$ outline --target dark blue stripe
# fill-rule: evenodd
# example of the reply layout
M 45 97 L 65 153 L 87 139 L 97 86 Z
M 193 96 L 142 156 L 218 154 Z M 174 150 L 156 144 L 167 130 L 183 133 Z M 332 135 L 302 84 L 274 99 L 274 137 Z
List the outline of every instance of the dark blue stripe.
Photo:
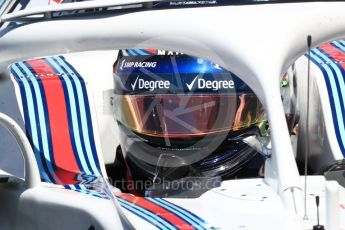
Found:
M 46 130 L 47 134 L 48 143 L 49 153 L 51 161 L 52 167 L 55 168 L 55 161 L 53 152 L 53 148 L 51 132 L 50 122 L 48 109 L 47 105 L 46 94 L 44 89 L 43 84 L 40 78 L 36 78 L 37 81 L 40 89 L 42 101 L 43 107 L 44 112 L 46 116 L 45 117 Z
M 186 212 L 190 215 L 197 219 L 201 222 L 205 224 L 207 222 L 201 218 L 188 210 L 182 207 L 168 201 L 166 199 L 158 198 L 158 200 L 161 199 L 165 201 L 163 202 L 169 203 L 169 204 L 178 208 Z
M 151 218 L 145 214 L 145 215 L 140 211 L 133 206 L 131 206 L 127 204 L 126 204 L 118 198 L 119 200 L 119 202 L 121 206 L 122 207 L 126 209 L 130 212 L 137 216 L 138 216 L 151 224 L 157 227 L 158 229 L 163 230 L 163 228 L 162 228 L 153 221 L 152 218 Z M 135 212 L 129 208 L 126 206 L 128 206 L 136 210 L 138 212 Z M 157 221 L 158 223 L 158 220 Z
M 333 66 L 332 65 L 328 65 L 330 69 L 331 69 L 335 80 L 338 93 L 341 106 L 340 106 L 342 114 L 345 115 L 344 101 L 343 100 L 340 85 L 340 83 L 335 70 Z M 342 73 L 341 69 L 343 68 L 339 68 L 339 66 L 331 56 L 322 49 L 320 48 L 315 48 L 317 49 L 323 54 L 328 57 L 328 58 L 334 62 L 333 64 L 337 66 L 337 67 Z M 319 55 L 318 56 L 318 57 L 326 62 L 329 61 Z
M 45 115 L 45 122 L 47 135 L 48 143 L 49 155 L 51 160 L 51 164 L 53 169 L 56 170 L 55 161 L 53 151 L 53 147 L 52 141 L 50 124 L 49 115 L 47 104 L 46 95 L 42 82 L 40 78 L 36 78 L 39 88 L 41 95 L 42 102 L 43 108 Z M 23 62 L 23 63 L 34 75 L 38 74 L 33 69 L 27 62 Z M 43 153 L 42 157 L 46 160 Z M 39 139 L 42 140 L 42 139 L 43 138 Z
M 32 135 L 31 124 L 28 111 L 28 107 L 26 95 L 22 80 L 21 79 L 13 69 L 11 69 L 11 72 L 15 78 L 18 84 L 19 85 L 22 102 L 22 106 L 24 115 L 24 120 L 26 131 L 27 135 L 28 133 L 28 138 L 31 145 L 31 146 L 35 146 L 33 144 L 32 137 L 31 139 Z M 15 65 L 18 69 L 19 67 L 20 66 L 16 63 L 12 65 Z
M 40 156 L 37 156 L 38 150 L 34 145 L 33 142 L 32 137 L 31 122 L 29 116 L 27 100 L 24 86 L 22 85 L 24 84 L 21 79 L 14 70 L 11 70 L 11 72 L 15 78 L 19 86 L 20 90 L 21 97 L 22 101 L 22 105 L 24 116 L 24 120 L 26 132 L 28 139 L 30 143 L 33 148 L 35 155 L 36 158 Z M 18 69 L 19 67 L 20 66 L 16 63 L 12 65 L 15 65 Z M 43 169 L 40 169 L 40 173 L 41 171 Z
M 138 55 L 132 50 L 130 49 L 126 51 L 131 55 L 134 56 Z
M 93 157 L 95 162 L 96 167 L 98 168 L 100 173 L 101 173 L 99 160 L 98 157 L 96 148 L 95 143 L 94 135 L 93 130 L 93 125 L 91 117 L 90 105 L 89 103 L 88 96 L 86 88 L 84 79 L 81 76 L 70 63 L 67 62 L 64 57 L 60 56 L 61 60 L 63 60 L 65 63 L 73 72 L 78 78 L 81 84 L 81 87 L 83 92 L 84 102 L 86 113 L 85 115 L 87 120 L 89 137 L 90 143 L 91 148 Z M 93 159 L 88 159 L 91 160 Z
M 338 44 L 336 44 L 333 42 L 332 41 L 331 45 L 338 49 L 341 49 L 342 52 L 345 52 L 345 48 L 342 43 L 338 41 Z
M 29 83 L 30 90 L 32 94 L 33 99 L 34 113 L 36 114 L 35 119 L 35 124 L 37 128 L 37 133 L 38 145 L 40 145 L 35 147 L 39 149 L 38 153 L 41 160 L 46 173 L 47 173 L 48 177 L 52 179 L 51 181 L 54 182 L 54 181 L 51 175 L 50 175 L 46 160 L 46 159 L 44 155 L 44 151 L 43 147 L 41 129 L 38 127 L 41 127 L 37 124 L 40 124 L 39 118 L 39 114 L 37 104 L 37 96 L 34 88 L 30 80 L 27 77 L 27 80 Z M 31 67 L 30 69 L 29 67 L 30 72 L 34 75 L 36 74 Z M 23 74 L 26 75 L 25 71 L 19 66 L 20 69 Z M 25 65 L 26 65 L 23 61 L 22 63 Z M 43 179 L 46 181 L 46 178 Z
M 153 215 L 157 217 L 155 220 L 164 226 L 168 223 L 170 226 L 166 228 L 170 228 L 177 229 L 174 224 L 167 220 L 162 216 L 158 215 L 155 213 L 149 210 L 142 206 L 140 206 L 125 199 L 118 197 L 117 198 L 121 205 L 121 202 L 125 203 L 126 202 L 130 203 L 132 207 L 138 211 L 139 212 L 143 212 L 139 209 L 142 209 Z M 140 217 L 147 220 L 148 221 L 152 224 L 158 227 L 152 220 L 144 218 L 143 218 L 142 214 Z M 132 212 L 134 214 L 138 216 L 136 213 L 131 211 L 132 210 L 126 209 Z M 145 215 L 147 215 L 146 213 Z
M 330 76 L 328 76 L 327 72 L 324 67 L 325 64 L 321 63 L 320 63 L 312 57 L 310 57 L 307 55 L 304 56 L 311 58 L 310 59 L 314 64 L 318 66 L 321 71 L 323 75 L 325 80 L 329 98 L 329 100 L 331 107 L 333 121 L 336 135 L 338 142 L 338 144 L 340 148 L 342 153 L 344 154 L 345 152 L 344 146 L 340 143 L 342 143 L 342 140 L 340 134 L 339 125 L 336 117 L 333 116 L 336 116 L 335 102 L 333 98 L 332 92 L 332 88 L 329 80 Z M 322 57 L 321 57 L 313 51 L 311 51 L 312 54 L 319 57 L 319 58 L 323 60 Z
M 67 114 L 69 130 L 69 134 L 72 148 L 73 149 L 73 153 L 75 157 L 79 169 L 81 172 L 83 168 L 80 160 L 76 146 L 73 133 L 74 132 L 73 127 L 70 108 L 70 99 L 68 93 L 68 91 L 65 80 L 60 76 L 58 77 L 61 82 L 63 89 L 65 103 L 66 107 L 65 107 Z M 58 71 L 45 59 L 41 59 L 53 69 L 56 74 L 58 74 Z
M 205 230 L 203 229 L 207 229 L 203 226 L 205 223 L 203 220 L 197 218 L 189 212 L 182 209 L 178 206 L 167 201 L 159 198 L 148 198 L 149 200 L 162 208 L 168 210 L 166 211 L 171 212 L 173 213 L 181 219 L 195 228 Z
M 98 194 L 92 193 L 89 191 L 80 187 L 81 186 L 75 185 L 64 185 L 63 187 L 66 189 L 72 190 L 73 191 L 78 192 L 89 195 L 99 198 L 103 199 L 101 198 L 103 198 L 101 194 Z M 71 187 L 73 186 L 76 188 Z
M 80 164 L 80 168 L 83 169 L 82 172 L 85 172 L 85 168 L 84 170 L 81 164 L 79 154 L 82 154 L 83 154 L 84 158 L 85 158 L 86 164 L 89 170 L 92 174 L 95 174 L 90 164 L 90 159 L 88 159 L 86 152 L 84 137 L 83 137 L 82 133 L 81 115 L 79 103 L 79 99 L 74 80 L 70 77 L 66 69 L 62 66 L 56 61 L 55 57 L 50 57 L 54 60 L 54 64 L 58 65 L 62 70 L 65 77 L 66 77 L 70 80 L 73 91 L 75 102 L 76 108 L 76 113 L 78 125 L 78 130 L 74 130 L 74 129 L 71 112 L 70 109 L 68 110 L 69 112 L 70 130 L 73 130 L 72 133 L 78 135 L 80 139 L 80 144 L 83 152 L 79 153 L 77 150 L 74 135 L 71 137 L 73 140 L 74 150 L 76 154 L 77 152 L 79 162 Z M 60 72 L 55 69 L 53 65 L 50 66 L 57 72 Z M 66 84 L 64 79 L 62 78 L 61 78 L 65 84 Z M 48 62 L 49 64 L 49 60 L 45 60 Z M 70 108 L 70 104 L 67 107 Z M 67 94 L 65 97 L 66 97 L 67 100 Z M 67 91 L 67 87 L 66 85 L 66 89 Z M 68 93 L 68 91 L 65 92 Z
M 31 123 L 30 116 L 28 110 L 29 110 L 24 86 L 22 80 L 16 74 L 14 70 L 13 72 L 14 76 L 16 76 L 16 79 L 19 84 L 21 91 L 22 103 L 27 134 L 27 136 L 32 147 L 34 151 L 36 159 L 40 161 L 42 163 L 43 169 L 40 169 L 40 172 L 41 180 L 45 182 L 54 182 L 54 180 L 53 176 L 49 172 L 46 160 L 42 151 L 43 147 L 42 142 L 40 129 L 38 127 L 37 130 L 38 140 L 39 146 L 35 146 L 32 139 L 33 135 L 32 137 Z M 32 85 L 29 80 L 30 79 L 26 78 L 29 84 L 28 83 L 33 99 L 34 108 L 36 116 L 35 117 L 35 124 L 34 124 L 37 128 L 37 124 L 39 124 L 38 112 L 37 107 L 37 103 L 34 103 L 37 101 L 35 92 Z M 25 71 L 23 70 L 19 64 L 15 63 L 16 67 L 20 70 L 23 75 L 25 76 L 27 75 Z M 45 172 L 48 177 L 47 179 L 45 176 L 46 175 L 41 172 Z M 29 69 L 33 74 L 32 69 Z
M 76 107 L 78 124 L 79 130 L 79 134 L 82 148 L 87 165 L 92 173 L 95 174 L 95 173 L 92 166 L 91 167 L 90 161 L 95 161 L 95 165 L 99 170 L 99 164 L 96 163 L 96 158 L 98 161 L 98 155 L 93 154 L 93 159 L 89 159 L 86 148 L 85 144 L 86 144 L 83 133 L 83 128 L 81 120 L 81 112 L 79 104 L 79 95 L 77 91 L 77 88 L 75 80 L 71 77 L 69 77 L 69 78 L 71 82 L 76 100 Z M 88 133 L 90 137 L 89 139 L 92 142 L 94 141 L 92 136 L 93 130 L 89 128 L 92 127 L 92 123 L 88 118 L 87 120 Z M 85 98 L 88 99 L 87 95 L 83 94 L 84 100 L 84 106 L 87 114 L 84 114 L 87 118 L 90 113 L 88 109 L 89 109 L 89 104 L 86 104 L 85 99 Z M 63 57 L 59 57 L 65 64 L 69 66 L 72 71 L 78 76 L 77 71 L 73 68 L 72 70 L 72 66 L 67 63 Z M 57 65 L 59 65 L 63 69 L 67 76 L 71 75 L 66 71 L 65 67 L 59 64 L 55 57 L 52 58 L 55 60 Z M 78 77 L 81 86 L 84 86 L 85 82 L 80 80 Z M 92 151 L 96 151 L 95 150 L 91 148 Z M 93 143 L 90 143 L 91 147 Z
M 333 71 L 335 81 L 336 81 L 337 88 L 340 102 L 340 106 L 342 114 L 345 116 L 344 97 L 343 99 L 342 91 L 340 87 L 340 83 L 341 84 L 337 76 L 335 71 Z M 340 69 L 341 74 L 344 78 L 345 74 L 345 72 L 341 65 L 338 64 L 337 61 L 321 48 L 318 48 L 318 50 L 326 56 L 332 61 L 334 62 L 334 65 L 336 65 L 338 69 L 339 71 Z M 340 127 L 338 126 L 335 128 L 338 129 L 339 136 L 338 141 L 339 144 L 342 152 L 345 157 L 345 147 L 340 135 Z M 344 123 L 344 125 L 343 129 L 345 130 L 345 120 L 343 116 Z M 334 68 L 333 66 L 329 65 L 328 66 L 333 70 Z M 321 58 L 320 55 L 319 57 Z M 325 60 L 324 58 L 323 60 Z
M 147 52 L 141 49 L 137 49 L 134 51 L 140 55 L 145 56 L 149 55 Z

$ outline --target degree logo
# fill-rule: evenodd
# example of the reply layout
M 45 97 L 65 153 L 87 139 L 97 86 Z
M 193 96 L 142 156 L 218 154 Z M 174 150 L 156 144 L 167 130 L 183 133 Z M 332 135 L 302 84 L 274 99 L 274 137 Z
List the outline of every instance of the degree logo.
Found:
M 135 89 L 145 89 L 151 91 L 155 90 L 156 89 L 169 89 L 170 87 L 170 83 L 169 81 L 159 80 L 145 80 L 141 78 L 138 76 L 132 85 L 132 82 L 131 84 L 132 90 L 135 91 Z
M 222 81 L 214 80 L 206 80 L 202 78 L 198 75 L 188 84 L 187 82 L 186 85 L 189 91 L 191 91 L 196 83 L 196 89 L 210 89 L 214 91 L 216 91 L 220 89 L 232 89 L 235 87 L 234 82 L 233 80 L 220 80 Z

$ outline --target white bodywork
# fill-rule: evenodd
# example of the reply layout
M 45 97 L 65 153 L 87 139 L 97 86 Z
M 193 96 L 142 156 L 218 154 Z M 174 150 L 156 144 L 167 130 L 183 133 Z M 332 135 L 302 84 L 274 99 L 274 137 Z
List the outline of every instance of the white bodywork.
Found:
M 313 169 L 318 171 L 326 166 L 332 165 L 336 160 L 340 160 L 344 158 L 339 145 L 333 123 L 333 116 L 329 100 L 325 79 L 322 72 L 313 62 L 311 65 L 311 81 L 309 85 L 310 89 L 310 103 L 309 132 L 316 133 L 310 140 L 310 156 L 312 159 L 313 164 L 311 166 Z M 296 75 L 299 79 L 299 85 L 298 85 L 300 96 L 299 94 L 300 113 L 300 117 L 306 117 L 306 110 L 301 108 L 306 108 L 307 93 L 304 89 L 308 86 L 307 79 L 303 77 L 307 71 L 307 58 L 303 56 L 296 63 Z M 301 127 L 301 137 L 305 137 L 306 121 L 302 120 L 300 123 Z M 299 151 L 303 151 L 305 140 L 301 139 L 299 146 Z

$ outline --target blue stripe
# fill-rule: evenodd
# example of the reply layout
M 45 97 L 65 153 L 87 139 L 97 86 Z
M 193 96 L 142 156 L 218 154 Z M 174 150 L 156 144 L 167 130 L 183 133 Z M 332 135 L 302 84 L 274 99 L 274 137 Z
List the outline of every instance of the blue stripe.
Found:
M 36 96 L 35 91 L 32 84 L 31 85 L 28 79 L 29 84 L 28 83 L 28 87 L 29 89 L 32 94 L 32 105 L 30 109 L 32 110 L 32 114 L 36 114 L 34 115 L 36 116 L 32 117 L 31 116 L 33 125 L 36 126 L 36 131 L 35 131 L 37 142 L 36 148 L 38 149 L 38 154 L 37 156 L 42 158 L 42 153 L 44 153 L 41 131 L 38 124 L 39 124 L 40 121 L 39 120 L 40 115 L 39 114 L 37 104 L 38 99 Z M 42 163 L 44 168 L 48 168 L 46 160 L 43 160 Z M 29 78 L 31 74 L 32 73 L 27 73 L 28 77 Z M 18 63 L 20 67 L 21 64 L 22 63 Z
M 63 87 L 64 97 L 66 106 L 66 110 L 68 119 L 69 133 L 71 144 L 73 150 L 73 154 L 78 166 L 80 172 L 85 172 L 90 173 L 87 166 L 85 168 L 85 164 L 87 165 L 85 161 L 83 161 L 84 154 L 79 154 L 78 149 L 77 151 L 75 136 L 75 132 L 79 132 L 74 130 L 73 131 L 72 110 L 76 108 L 72 106 L 74 102 L 70 96 L 68 88 L 68 84 L 63 77 L 59 78 Z
M 140 55 L 145 56 L 150 55 L 144 51 L 140 49 L 135 49 L 136 52 Z
M 337 89 L 339 93 L 339 99 L 341 111 L 341 120 L 338 121 L 338 127 L 340 136 L 338 140 L 340 147 L 342 150 L 343 155 L 345 154 L 344 150 L 345 136 L 345 123 L 344 125 L 345 118 L 344 120 L 345 112 L 345 106 L 344 102 L 345 96 L 345 87 L 342 72 L 342 67 L 336 64 L 335 65 L 335 60 L 322 50 L 316 49 L 318 52 L 319 56 L 325 58 L 323 59 L 329 62 L 329 64 L 335 72 L 334 78 L 336 83 Z
M 325 52 L 322 50 L 317 49 L 317 54 L 318 52 L 319 56 L 323 58 L 329 62 L 328 64 L 331 66 L 335 73 L 335 79 L 337 84 L 337 88 L 340 96 L 340 101 L 342 102 L 340 106 L 342 109 L 342 115 L 345 116 L 345 104 L 343 99 L 345 98 L 345 87 L 342 70 L 342 67 L 335 63 L 336 61 Z
M 345 51 L 345 45 L 344 45 L 339 41 L 335 41 L 331 43 L 331 44 L 337 48 L 341 49 L 344 53 Z
M 86 146 L 86 150 L 87 156 L 92 167 L 92 168 L 97 176 L 101 176 L 100 169 L 100 165 L 95 144 L 93 133 L 93 127 L 92 123 L 91 114 L 87 92 L 84 80 L 74 68 L 70 64 L 60 57 L 56 57 L 56 60 L 67 70 L 70 75 L 74 79 L 77 89 L 81 114 L 82 128 L 83 132 L 82 132 Z
M 138 56 L 137 55 L 134 51 L 135 50 L 128 49 L 130 50 L 126 50 L 128 51 L 130 55 L 134 56 Z
M 48 166 L 45 159 L 41 154 L 42 148 L 38 136 L 39 138 L 38 132 L 41 131 L 37 129 L 36 114 L 39 114 L 35 110 L 34 105 L 34 97 L 35 99 L 34 90 L 29 86 L 31 85 L 25 76 L 25 72 L 20 67 L 18 63 L 12 65 L 12 69 L 17 76 L 16 79 L 19 85 L 23 85 L 21 95 L 22 93 L 23 110 L 25 119 L 25 123 L 28 131 L 27 135 L 32 141 L 32 145 L 41 174 L 41 178 L 45 181 L 51 182 L 54 181 L 52 177 L 53 176 L 47 173 L 49 172 L 54 174 L 54 170 Z M 30 72 L 28 75 L 32 75 Z
M 12 72 L 20 88 L 22 101 L 25 125 L 27 131 L 28 139 L 29 139 L 34 151 L 40 172 L 41 172 L 41 176 L 43 180 L 49 179 L 49 178 L 44 169 L 39 148 L 37 136 L 37 128 L 34 124 L 35 120 L 35 113 L 29 108 L 33 106 L 32 94 L 29 85 L 26 78 L 23 74 L 18 67 L 16 62 L 16 64 L 11 65 Z
M 86 172 L 88 174 L 92 174 L 86 160 L 84 156 L 84 150 L 82 146 L 82 142 L 80 136 L 80 128 L 79 123 L 80 125 L 77 109 L 78 101 L 77 103 L 75 92 L 69 77 L 66 74 L 56 62 L 50 58 L 45 59 L 57 73 L 61 74 L 61 79 L 65 93 L 66 106 L 67 106 L 66 110 L 68 114 L 68 121 L 73 130 L 70 130 L 71 141 L 73 148 L 74 155 L 77 160 L 78 165 L 82 172 Z
M 40 86 L 37 79 L 33 75 L 37 74 L 26 62 L 21 62 L 17 64 L 19 64 L 24 72 L 27 74 L 29 80 L 30 80 L 29 84 L 32 90 L 32 93 L 34 97 L 35 105 L 35 113 L 40 118 L 36 120 L 36 126 L 39 127 L 38 132 L 38 139 L 41 144 L 41 153 L 43 160 L 43 164 L 47 165 L 48 172 L 50 173 L 51 177 L 53 177 L 55 182 L 57 182 L 57 178 L 55 174 L 54 160 L 51 140 L 50 131 L 48 134 L 47 130 L 50 130 L 49 120 L 47 111 L 44 91 L 42 85 Z
M 145 215 L 147 219 L 149 219 L 150 224 L 151 223 L 153 222 L 158 223 L 155 225 L 161 229 L 170 229 L 172 230 L 177 229 L 176 227 L 164 219 L 160 216 L 146 209 L 127 201 L 119 197 L 117 198 L 121 205 L 121 206 L 124 204 L 129 206 L 135 210 L 135 211 L 139 211 L 136 214 L 141 217 L 143 216 L 141 215 Z
M 317 65 L 322 72 L 325 80 L 329 95 L 329 99 L 331 107 L 334 126 L 339 146 L 343 154 L 344 154 L 344 148 L 342 144 L 340 131 L 338 122 L 339 122 L 343 123 L 343 119 L 339 120 L 339 111 L 340 110 L 339 105 L 340 105 L 339 98 L 337 90 L 335 83 L 333 72 L 331 70 L 328 65 L 324 64 L 323 65 L 324 61 L 322 61 L 316 53 L 312 49 L 310 59 Z
M 75 186 L 77 189 L 87 191 L 89 194 L 100 197 L 101 198 L 102 198 L 102 194 L 101 196 L 100 192 L 94 190 L 88 189 L 85 187 L 85 185 L 78 184 L 80 185 L 75 185 Z
M 78 185 L 64 185 L 65 188 L 71 190 L 85 194 L 93 196 L 99 198 L 103 198 L 102 195 L 96 192 L 89 190 L 85 189 L 82 187 Z
M 77 117 L 78 125 L 78 129 L 79 139 L 81 143 L 82 152 L 81 150 L 80 154 L 81 152 L 83 160 L 85 157 L 86 164 L 92 175 L 99 175 L 98 170 L 95 172 L 91 165 L 91 161 L 85 153 L 87 153 L 86 146 L 86 140 L 85 142 L 82 126 L 82 117 L 83 115 L 80 110 L 80 106 L 84 106 L 84 104 L 79 104 L 82 103 L 79 97 L 76 84 L 74 79 L 70 77 L 67 70 L 57 62 L 54 56 L 51 60 L 52 63 L 59 67 L 60 71 L 66 75 L 66 77 L 70 82 L 73 89 L 74 95 L 76 99 L 75 103 L 76 107 L 76 113 L 74 113 Z M 91 131 L 93 130 L 88 130 Z
M 160 229 L 167 229 L 166 227 L 149 216 L 138 210 L 132 206 L 125 203 L 123 203 L 119 198 L 119 202 L 121 206 L 129 211 L 143 219 L 159 228 Z
M 53 148 L 51 132 L 49 116 L 48 110 L 46 97 L 43 85 L 41 79 L 38 78 L 37 80 L 38 84 L 41 94 L 42 103 L 45 116 L 45 121 L 44 121 L 46 125 L 46 132 L 48 139 L 48 149 L 50 156 L 51 161 L 50 163 L 54 170 L 55 172 L 55 161 L 53 152 Z
M 66 105 L 67 116 L 68 118 L 69 127 L 71 127 L 70 122 L 69 109 L 68 111 L 69 103 L 68 96 L 66 92 L 66 87 L 63 81 L 61 81 L 62 87 L 63 87 L 65 103 Z M 75 152 L 76 152 L 74 147 L 73 144 L 72 136 L 70 135 L 72 146 L 73 152 L 75 156 Z M 75 158 L 77 163 L 78 167 L 81 168 L 80 162 L 78 158 Z M 63 184 L 63 180 L 61 183 L 61 181 L 57 183 Z M 45 59 L 41 59 L 41 60 L 45 62 Z M 52 155 L 54 155 L 54 153 L 52 150 Z M 56 174 L 56 178 L 59 179 L 57 175 Z M 47 103 L 46 102 L 46 107 L 48 107 Z M 54 72 L 56 73 L 56 72 L 53 67 Z M 36 71 L 32 70 L 30 71 L 34 72 Z M 32 69 L 31 67 L 28 68 Z M 59 78 L 60 80 L 62 79 L 60 78 Z M 48 112 L 47 114 L 49 114 Z M 69 131 L 71 131 L 70 129 Z M 59 154 L 58 152 L 57 154 Z
M 339 42 L 345 46 L 345 40 L 338 40 Z
M 195 221 L 200 225 L 205 227 L 206 224 L 207 226 L 207 222 L 198 216 L 191 212 L 179 206 L 161 198 L 155 198 L 159 201 L 175 209 L 180 212 L 186 214 L 184 215 L 188 215 L 188 217 L 193 219 Z M 207 227 L 208 229 L 211 227 Z
M 189 215 L 189 213 L 185 211 L 180 209 L 174 205 L 171 204 L 166 202 L 165 203 L 163 199 L 153 198 L 145 198 L 147 199 L 161 207 L 162 207 L 165 209 L 166 209 L 175 214 L 188 223 L 197 229 L 205 229 L 203 226 L 204 222 L 200 222 L 198 219 L 191 215 Z
M 27 64 L 24 62 L 18 62 L 19 65 L 27 76 L 29 80 L 28 82 L 33 96 L 34 106 L 35 111 L 33 112 L 37 115 L 35 123 L 38 129 L 37 134 L 37 139 L 39 140 L 40 148 L 40 155 L 42 159 L 42 163 L 46 166 L 47 171 L 54 180 L 52 180 L 56 182 L 57 179 L 55 175 L 54 160 L 50 150 L 53 149 L 49 145 L 46 124 L 45 111 L 43 105 L 41 90 L 36 79 L 33 75 L 37 74 L 33 70 L 28 68 Z
M 84 138 L 83 125 L 85 125 L 82 121 L 83 117 L 84 117 L 90 114 L 91 113 L 85 114 L 85 111 L 81 111 L 82 108 L 89 108 L 89 104 L 84 104 L 86 103 L 79 93 L 78 94 L 78 90 L 77 86 L 79 82 L 79 79 L 70 75 L 64 66 L 63 66 L 59 63 L 58 62 L 54 56 L 51 60 L 55 65 L 57 65 L 66 76 L 70 76 L 67 78 L 70 80 L 74 93 L 76 100 L 76 106 L 78 126 L 79 131 L 78 132 L 81 144 L 83 157 L 84 158 L 86 159 L 86 163 L 88 167 L 91 171 L 93 176 L 94 175 L 100 176 L 99 169 L 99 163 L 96 163 L 96 169 L 92 166 L 92 162 L 96 161 L 97 162 L 98 162 L 98 158 L 97 154 L 92 154 L 93 158 L 89 158 L 87 147 L 90 143 L 90 141 L 86 140 L 85 142 Z M 89 128 L 89 126 L 93 127 L 92 126 L 91 120 L 87 120 L 88 131 L 87 134 L 91 132 L 93 134 L 93 130 Z M 97 158 L 97 160 L 94 159 Z M 80 87 L 79 90 L 80 92 Z

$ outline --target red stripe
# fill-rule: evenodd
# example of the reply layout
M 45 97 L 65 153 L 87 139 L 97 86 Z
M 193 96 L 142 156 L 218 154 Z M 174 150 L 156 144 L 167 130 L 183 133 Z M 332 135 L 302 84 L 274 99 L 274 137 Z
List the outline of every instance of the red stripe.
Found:
M 54 3 L 61 4 L 62 2 L 62 0 L 48 0 L 48 5 L 50 5 Z
M 345 209 L 345 204 L 341 204 L 340 207 L 343 209 Z
M 145 51 L 149 52 L 151 54 L 157 54 L 157 49 L 145 49 Z
M 142 197 L 135 196 L 128 194 L 120 193 L 122 194 L 116 194 L 117 196 L 143 208 L 144 208 L 152 212 L 166 220 L 172 224 L 179 229 L 187 230 L 188 229 L 193 229 L 195 228 L 179 217 L 167 210 L 148 200 Z
M 47 104 L 47 108 L 49 116 L 50 132 L 52 140 L 54 160 L 57 169 L 56 173 L 59 178 L 62 179 L 64 184 L 71 184 L 75 183 L 72 171 L 76 173 L 80 172 L 74 154 L 71 143 L 65 99 L 63 88 L 61 81 L 49 64 L 41 59 L 27 61 L 27 62 L 37 74 L 41 75 L 52 74 L 51 76 L 42 76 L 40 77 L 45 93 Z
M 345 69 L 345 53 L 341 50 L 336 47 L 335 47 L 329 43 L 325 43 L 321 45 L 320 48 L 331 57 L 334 61 L 338 62 L 339 65 L 342 66 L 343 69 Z

